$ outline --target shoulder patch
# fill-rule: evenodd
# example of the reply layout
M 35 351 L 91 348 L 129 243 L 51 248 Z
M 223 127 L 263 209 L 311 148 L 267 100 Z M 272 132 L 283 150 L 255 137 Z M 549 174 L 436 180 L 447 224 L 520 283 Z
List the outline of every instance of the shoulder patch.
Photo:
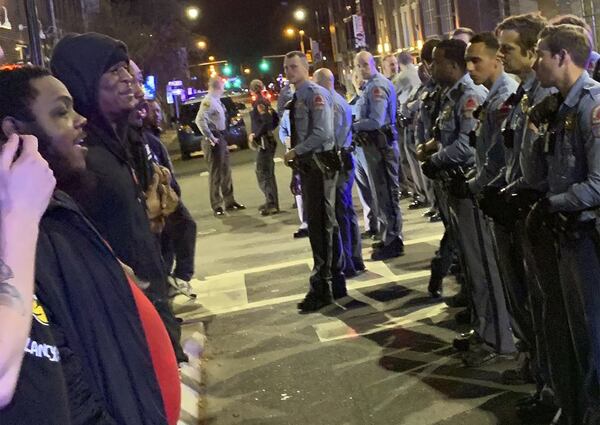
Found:
M 382 100 L 385 98 L 385 94 L 384 90 L 377 86 L 372 90 L 372 92 L 373 98 L 376 100 Z
M 597 105 L 592 111 L 591 122 L 591 126 L 594 137 L 599 138 L 600 138 L 600 105 Z
M 479 105 L 479 103 L 474 96 L 469 96 L 465 102 L 463 106 L 463 112 L 473 112 Z
M 508 104 L 509 103 L 503 102 L 499 107 L 496 112 L 496 119 L 498 123 L 502 122 L 507 118 L 510 113 L 512 109 L 512 105 Z
M 323 96 L 319 94 L 316 94 L 313 99 L 313 104 L 315 108 L 320 109 L 324 108 L 325 104 L 325 100 Z

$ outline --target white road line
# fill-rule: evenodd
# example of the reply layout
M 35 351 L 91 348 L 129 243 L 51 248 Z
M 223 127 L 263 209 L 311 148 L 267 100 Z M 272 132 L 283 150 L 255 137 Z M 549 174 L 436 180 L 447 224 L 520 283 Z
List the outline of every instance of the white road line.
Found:
M 259 301 L 227 307 L 211 307 L 209 303 L 205 301 L 204 290 L 209 285 L 203 283 L 194 287 L 200 301 L 206 309 L 199 314 L 193 314 L 194 319 L 215 315 L 219 315 L 248 310 L 276 305 L 289 302 L 302 300 L 305 294 L 299 294 Z M 348 281 L 348 289 L 351 290 L 363 289 L 392 282 L 402 282 L 419 279 L 429 276 L 430 272 L 429 270 L 406 273 L 400 276 L 395 275 L 385 276 L 364 282 Z M 218 291 L 209 290 L 210 294 Z
M 265 272 L 298 265 L 305 264 L 312 266 L 312 258 L 306 258 L 302 259 L 292 260 L 291 261 L 254 267 L 248 269 L 224 273 L 210 276 L 206 276 L 203 280 L 210 281 L 217 279 L 228 278 L 245 274 Z M 405 242 L 405 246 L 409 246 L 424 243 L 439 241 L 442 235 L 440 233 L 435 235 L 409 240 Z M 363 249 L 363 254 L 369 254 L 373 250 L 369 247 Z M 377 263 L 375 262 L 371 263 L 368 263 L 368 268 Z

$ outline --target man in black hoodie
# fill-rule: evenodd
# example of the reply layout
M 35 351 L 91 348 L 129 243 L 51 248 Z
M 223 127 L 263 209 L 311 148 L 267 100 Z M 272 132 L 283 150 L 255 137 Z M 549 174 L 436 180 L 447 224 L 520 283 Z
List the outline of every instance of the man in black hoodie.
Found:
M 133 166 L 127 140 L 129 113 L 138 105 L 134 93 L 134 80 L 129 71 L 129 57 L 125 44 L 104 35 L 93 33 L 67 35 L 55 47 L 51 61 L 51 68 L 55 76 L 63 82 L 73 96 L 75 111 L 88 118 L 85 145 L 88 149 L 86 163 L 92 182 L 84 187 L 76 183 L 65 189 L 91 218 L 101 235 L 108 240 L 118 257 L 132 268 L 138 278 L 150 283 L 146 292 L 166 325 L 179 362 L 187 359 L 180 346 L 180 327 L 169 306 L 167 294 L 167 278 L 161 256 L 159 239 L 151 231 L 143 193 Z

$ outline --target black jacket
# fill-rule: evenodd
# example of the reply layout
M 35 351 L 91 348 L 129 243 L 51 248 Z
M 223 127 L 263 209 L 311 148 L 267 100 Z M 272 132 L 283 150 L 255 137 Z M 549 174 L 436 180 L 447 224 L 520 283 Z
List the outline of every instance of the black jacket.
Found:
M 57 325 L 64 334 L 66 345 L 59 347 L 66 367 L 70 363 L 64 358 L 71 354 L 81 359 L 83 374 L 79 376 L 72 376 L 78 372 L 66 368 L 67 384 L 80 381 L 78 387 L 91 389 L 95 397 L 101 401 L 116 424 L 167 424 L 160 388 L 157 381 L 142 325 L 130 286 L 115 256 L 99 234 L 71 199 L 63 193 L 56 192 L 49 207 L 41 220 L 36 259 L 36 282 L 38 298 L 48 309 L 50 322 Z M 98 406 L 87 396 L 82 400 L 72 402 L 77 409 L 73 423 L 88 423 L 105 424 L 114 422 L 107 418 L 90 422 L 89 415 L 99 413 L 93 411 Z M 69 391 L 72 399 L 79 396 Z

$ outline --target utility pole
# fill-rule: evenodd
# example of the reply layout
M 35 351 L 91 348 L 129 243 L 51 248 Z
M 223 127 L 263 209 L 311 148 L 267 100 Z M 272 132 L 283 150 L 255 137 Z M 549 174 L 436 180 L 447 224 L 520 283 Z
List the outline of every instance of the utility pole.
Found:
M 39 66 L 43 66 L 44 64 L 41 45 L 40 30 L 35 0 L 25 0 L 25 10 L 27 21 L 27 27 L 29 38 L 29 43 L 30 59 L 33 64 Z

